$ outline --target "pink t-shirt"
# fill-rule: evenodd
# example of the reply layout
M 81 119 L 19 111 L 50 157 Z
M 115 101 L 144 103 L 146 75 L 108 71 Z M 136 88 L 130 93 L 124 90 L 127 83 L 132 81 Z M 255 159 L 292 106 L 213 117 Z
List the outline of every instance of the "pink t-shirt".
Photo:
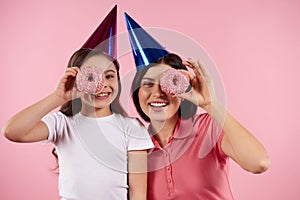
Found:
M 173 135 L 169 141 L 165 148 L 161 148 L 157 141 L 152 137 L 155 147 L 148 157 L 148 200 L 167 200 L 171 199 L 178 200 L 231 200 L 233 197 L 228 179 L 229 175 L 229 163 L 228 158 L 221 149 L 221 141 L 224 133 L 218 123 L 211 118 L 209 114 L 202 114 L 186 120 L 179 120 Z

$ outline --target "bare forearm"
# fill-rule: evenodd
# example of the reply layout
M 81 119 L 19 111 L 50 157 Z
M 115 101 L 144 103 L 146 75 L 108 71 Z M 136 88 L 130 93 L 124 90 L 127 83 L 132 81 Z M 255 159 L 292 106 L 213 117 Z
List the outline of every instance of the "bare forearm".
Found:
M 223 128 L 225 134 L 222 143 L 222 148 L 224 152 L 232 158 L 243 168 L 248 171 L 255 173 L 261 173 L 269 168 L 270 162 L 267 152 L 262 144 L 244 127 L 229 113 L 225 109 L 222 105 L 218 103 L 212 109 L 208 109 L 209 113 Z
M 129 181 L 129 192 L 130 200 L 146 200 L 147 186 L 147 151 L 145 150 L 141 150 L 139 151 L 129 151 L 128 156 L 128 161 Z
M 3 128 L 4 135 L 9 139 L 14 140 L 18 140 L 16 139 L 21 138 L 27 134 L 41 119 L 44 116 L 51 111 L 64 103 L 64 101 L 56 96 L 54 93 L 53 93 L 34 104 L 26 108 L 15 115 L 9 120 Z
M 142 192 L 144 193 L 140 192 L 137 192 L 139 193 L 129 190 L 129 199 L 132 200 L 146 200 L 147 198 L 146 191 Z
M 141 173 L 143 174 L 138 174 L 132 175 L 131 173 L 131 179 L 129 185 L 129 194 L 130 200 L 146 200 L 147 198 L 147 173 Z M 135 182 L 133 185 L 132 182 Z M 133 177 L 134 175 L 134 179 Z

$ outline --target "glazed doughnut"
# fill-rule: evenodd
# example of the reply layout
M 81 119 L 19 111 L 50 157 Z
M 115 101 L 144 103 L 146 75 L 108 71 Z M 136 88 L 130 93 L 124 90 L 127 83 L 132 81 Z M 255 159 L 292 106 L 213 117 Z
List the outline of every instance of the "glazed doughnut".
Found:
M 187 89 L 189 85 L 189 79 L 187 75 L 173 68 L 168 70 L 163 73 L 160 79 L 160 85 L 163 92 L 170 94 L 179 94 L 184 93 Z
M 102 89 L 104 84 L 103 75 L 101 68 L 93 66 L 82 66 L 76 77 L 76 85 L 78 90 L 81 91 L 82 91 L 88 94 L 93 94 L 98 93 Z

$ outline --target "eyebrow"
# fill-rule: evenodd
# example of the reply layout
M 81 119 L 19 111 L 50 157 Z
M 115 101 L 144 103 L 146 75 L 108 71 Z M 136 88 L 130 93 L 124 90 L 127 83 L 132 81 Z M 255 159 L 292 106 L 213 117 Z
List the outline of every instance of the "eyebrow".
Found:
M 116 71 L 111 69 L 104 71 L 104 73 L 110 73 L 108 72 L 116 73 Z
M 143 80 L 141 81 L 146 80 L 154 81 L 154 79 L 153 78 L 149 78 L 145 77 L 141 79 Z

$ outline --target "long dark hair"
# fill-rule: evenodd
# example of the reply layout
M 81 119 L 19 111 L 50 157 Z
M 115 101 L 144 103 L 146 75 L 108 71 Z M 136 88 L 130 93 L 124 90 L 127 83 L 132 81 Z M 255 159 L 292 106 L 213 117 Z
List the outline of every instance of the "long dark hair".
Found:
M 84 61 L 93 56 L 98 55 L 102 55 L 106 57 L 109 60 L 114 63 L 115 66 L 117 71 L 118 83 L 118 89 L 119 87 L 118 93 L 116 97 L 110 105 L 110 108 L 113 113 L 117 113 L 122 115 L 126 117 L 128 116 L 127 114 L 121 105 L 119 101 L 121 92 L 121 84 L 119 72 L 120 66 L 117 60 L 110 56 L 103 53 L 103 52 L 96 50 L 83 48 L 78 50 L 74 52 L 69 61 L 67 67 L 71 67 L 75 66 L 80 68 L 84 62 Z M 61 106 L 60 110 L 64 115 L 68 116 L 72 116 L 80 112 L 80 111 L 82 107 L 82 103 L 80 98 L 79 98 L 69 101 Z M 58 158 L 55 147 L 52 149 L 52 153 L 55 157 L 57 161 L 59 159 Z M 67 86 L 66 84 L 66 89 L 70 89 L 74 86 L 74 82 L 70 82 Z M 58 166 L 54 169 L 54 170 L 58 170 Z
M 147 66 L 142 69 L 138 70 L 134 78 L 132 83 L 131 90 L 133 101 L 136 109 L 139 114 L 146 122 L 150 122 L 150 118 L 142 111 L 139 101 L 139 99 L 138 95 L 142 79 L 148 70 L 156 64 L 166 64 L 170 66 L 175 69 L 178 69 L 187 70 L 186 66 L 182 64 L 182 60 L 178 55 L 171 53 L 170 53 Z M 186 119 L 191 117 L 195 114 L 197 110 L 197 106 L 194 104 L 188 101 L 182 101 L 180 105 L 180 107 L 178 111 L 178 115 L 183 119 Z

